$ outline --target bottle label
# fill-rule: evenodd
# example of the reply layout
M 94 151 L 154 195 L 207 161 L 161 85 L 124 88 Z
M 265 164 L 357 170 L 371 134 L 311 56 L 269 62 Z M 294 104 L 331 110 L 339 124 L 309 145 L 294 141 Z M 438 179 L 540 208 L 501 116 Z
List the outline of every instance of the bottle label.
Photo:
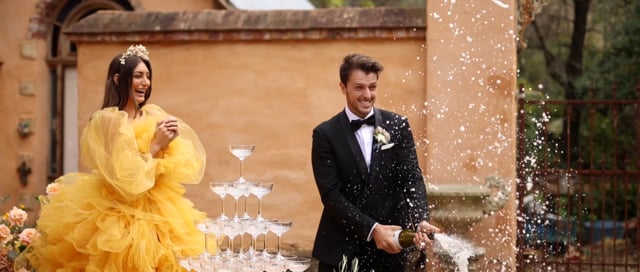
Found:
M 399 238 L 401 230 L 398 230 L 394 232 L 393 236 L 393 240 L 394 240 L 397 247 L 399 248 L 403 248 L 400 244 Z

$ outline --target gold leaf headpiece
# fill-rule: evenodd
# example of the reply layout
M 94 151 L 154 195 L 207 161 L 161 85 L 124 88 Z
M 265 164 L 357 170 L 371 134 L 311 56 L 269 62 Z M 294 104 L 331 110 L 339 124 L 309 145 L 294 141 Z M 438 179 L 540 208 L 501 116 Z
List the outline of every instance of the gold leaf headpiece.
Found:
M 148 54 L 149 54 L 146 48 L 142 45 L 131 45 L 127 50 L 120 58 L 120 62 L 123 66 L 125 63 L 126 59 L 132 56 L 138 56 L 144 59 L 148 60 Z

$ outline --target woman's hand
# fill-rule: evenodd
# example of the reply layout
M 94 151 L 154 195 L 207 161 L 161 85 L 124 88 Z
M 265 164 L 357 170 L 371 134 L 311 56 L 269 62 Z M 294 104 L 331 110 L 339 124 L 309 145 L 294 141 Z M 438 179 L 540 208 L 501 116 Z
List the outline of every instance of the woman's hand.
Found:
M 171 117 L 166 119 L 162 120 L 157 123 L 155 132 L 153 138 L 151 142 L 150 151 L 155 158 L 157 153 L 166 147 L 179 135 L 178 125 L 177 118 Z

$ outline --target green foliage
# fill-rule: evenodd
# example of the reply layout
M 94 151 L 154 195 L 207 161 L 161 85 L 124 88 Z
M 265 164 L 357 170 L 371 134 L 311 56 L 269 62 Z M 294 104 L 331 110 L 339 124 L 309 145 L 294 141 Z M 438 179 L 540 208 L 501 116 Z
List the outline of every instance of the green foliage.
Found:
M 543 55 L 531 50 L 520 50 L 518 53 L 518 82 L 525 84 L 525 86 L 542 94 L 545 98 L 558 99 L 562 98 L 564 94 L 562 87 L 547 74 L 547 69 Z
M 585 40 L 582 49 L 582 63 L 568 63 L 573 29 L 573 6 L 571 1 L 550 1 L 535 18 L 535 25 L 529 27 L 525 33 L 525 38 L 529 47 L 518 49 L 518 82 L 525 83 L 527 87 L 542 93 L 545 99 L 564 99 L 567 84 L 575 85 L 574 96 L 578 99 L 637 99 L 636 86 L 640 79 L 640 34 L 640 1 L 612 0 L 610 1 L 591 1 L 588 17 Z M 604 169 L 637 169 L 638 154 L 637 131 L 640 127 L 637 113 L 633 105 L 617 107 L 615 115 L 612 106 L 597 106 L 592 117 L 590 105 L 575 105 L 574 109 L 580 112 L 579 118 L 575 121 L 579 130 L 570 132 L 574 134 L 579 133 L 579 137 L 572 139 L 571 145 L 572 159 L 571 166 Z M 552 128 L 566 120 L 565 109 L 556 109 L 548 119 L 545 128 Z M 582 74 L 573 82 L 569 82 L 566 69 L 571 66 L 579 68 Z M 527 109 L 529 115 L 541 114 L 542 109 Z M 559 144 L 557 152 L 569 150 L 565 144 Z M 527 132 L 528 142 L 534 140 L 533 132 Z M 618 87 L 615 97 L 612 87 L 615 82 Z M 527 129 L 532 129 L 532 125 L 527 125 Z M 554 140 L 552 136 L 546 140 Z
M 640 79 L 640 34 L 640 1 L 630 1 L 620 9 L 615 10 L 620 16 L 610 16 L 611 20 L 603 36 L 605 42 L 601 52 L 590 56 L 595 56 L 593 66 L 590 67 L 585 76 L 587 78 L 595 79 L 594 83 L 596 88 L 600 90 L 610 90 L 610 86 L 612 82 L 617 82 L 619 87 L 617 97 L 625 99 L 635 99 L 637 96 L 636 87 Z M 602 98 L 606 97 L 605 92 L 599 92 L 595 94 L 597 98 Z M 581 85 L 588 84 L 584 78 Z
M 525 139 L 524 143 L 526 159 L 519 158 L 520 166 L 528 168 L 546 167 L 565 169 L 593 169 L 622 170 L 638 170 L 638 163 L 640 159 L 638 152 L 637 131 L 638 127 L 637 110 L 634 105 L 620 105 L 616 106 L 604 105 L 572 105 L 574 111 L 579 108 L 581 124 L 578 133 L 579 143 L 570 143 L 575 151 L 572 155 L 571 165 L 567 165 L 566 156 L 567 144 L 563 140 L 563 126 L 569 106 L 545 102 L 545 96 L 539 92 L 529 91 L 525 93 L 525 98 L 542 101 L 525 104 L 523 112 L 525 125 L 523 132 Z
M 524 132 L 525 142 L 524 142 L 526 158 L 519 158 L 520 166 L 526 169 L 532 169 L 543 166 L 543 164 L 552 163 L 558 161 L 562 161 L 560 158 L 563 152 L 560 142 L 562 130 L 562 122 L 565 112 L 565 107 L 561 105 L 542 103 L 527 103 L 524 107 L 525 125 Z M 528 88 L 525 94 L 525 100 L 544 100 L 548 98 L 544 93 Z
M 638 156 L 637 130 L 636 109 L 633 105 L 623 105 L 615 106 L 616 113 L 614 113 L 614 106 L 599 105 L 586 108 L 582 112 L 583 125 L 580 130 L 580 138 L 583 139 L 579 144 L 579 149 L 582 157 L 585 161 L 584 168 L 620 170 L 638 170 L 638 166 L 636 162 L 640 159 Z
M 610 183 L 603 179 L 597 179 L 592 183 L 589 194 L 592 196 L 591 200 L 586 202 L 590 220 L 610 220 L 621 221 L 628 220 L 634 217 L 638 216 L 638 184 L 634 183 L 616 182 Z
M 564 97 L 565 90 L 564 81 L 568 80 L 566 73 L 567 67 L 572 66 L 579 68 L 583 74 L 573 83 L 578 87 L 576 97 L 583 98 L 587 95 L 588 87 L 594 82 L 596 87 L 594 98 L 611 98 L 611 84 L 616 81 L 620 87 L 618 97 L 627 99 L 636 97 L 635 92 L 635 87 L 640 77 L 640 34 L 640 1 L 613 0 L 609 1 L 591 1 L 586 28 L 585 40 L 582 49 L 582 63 L 567 63 L 571 52 L 571 38 L 574 30 L 573 21 L 573 5 L 568 1 L 549 1 L 548 5 L 543 6 L 542 12 L 535 17 L 534 25 L 527 28 L 524 38 L 529 47 L 519 49 L 518 54 L 519 78 L 526 78 L 526 81 L 545 87 L 540 90 L 553 99 Z

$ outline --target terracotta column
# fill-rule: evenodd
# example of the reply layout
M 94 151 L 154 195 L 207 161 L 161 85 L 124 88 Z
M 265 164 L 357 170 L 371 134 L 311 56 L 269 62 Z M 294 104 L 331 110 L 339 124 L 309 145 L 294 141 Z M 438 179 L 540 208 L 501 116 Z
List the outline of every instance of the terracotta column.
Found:
M 477 224 L 468 233 L 469 239 L 487 249 L 485 259 L 496 259 L 509 265 L 508 271 L 514 271 L 516 235 L 515 202 L 514 198 L 516 170 L 515 158 L 516 138 L 516 47 L 515 0 L 471 0 L 465 1 L 427 1 L 426 99 L 427 115 L 426 119 L 427 135 L 427 146 L 425 160 L 426 182 L 431 185 L 444 184 L 459 184 L 482 185 L 487 176 L 497 175 L 511 185 L 511 198 L 505 208 Z

